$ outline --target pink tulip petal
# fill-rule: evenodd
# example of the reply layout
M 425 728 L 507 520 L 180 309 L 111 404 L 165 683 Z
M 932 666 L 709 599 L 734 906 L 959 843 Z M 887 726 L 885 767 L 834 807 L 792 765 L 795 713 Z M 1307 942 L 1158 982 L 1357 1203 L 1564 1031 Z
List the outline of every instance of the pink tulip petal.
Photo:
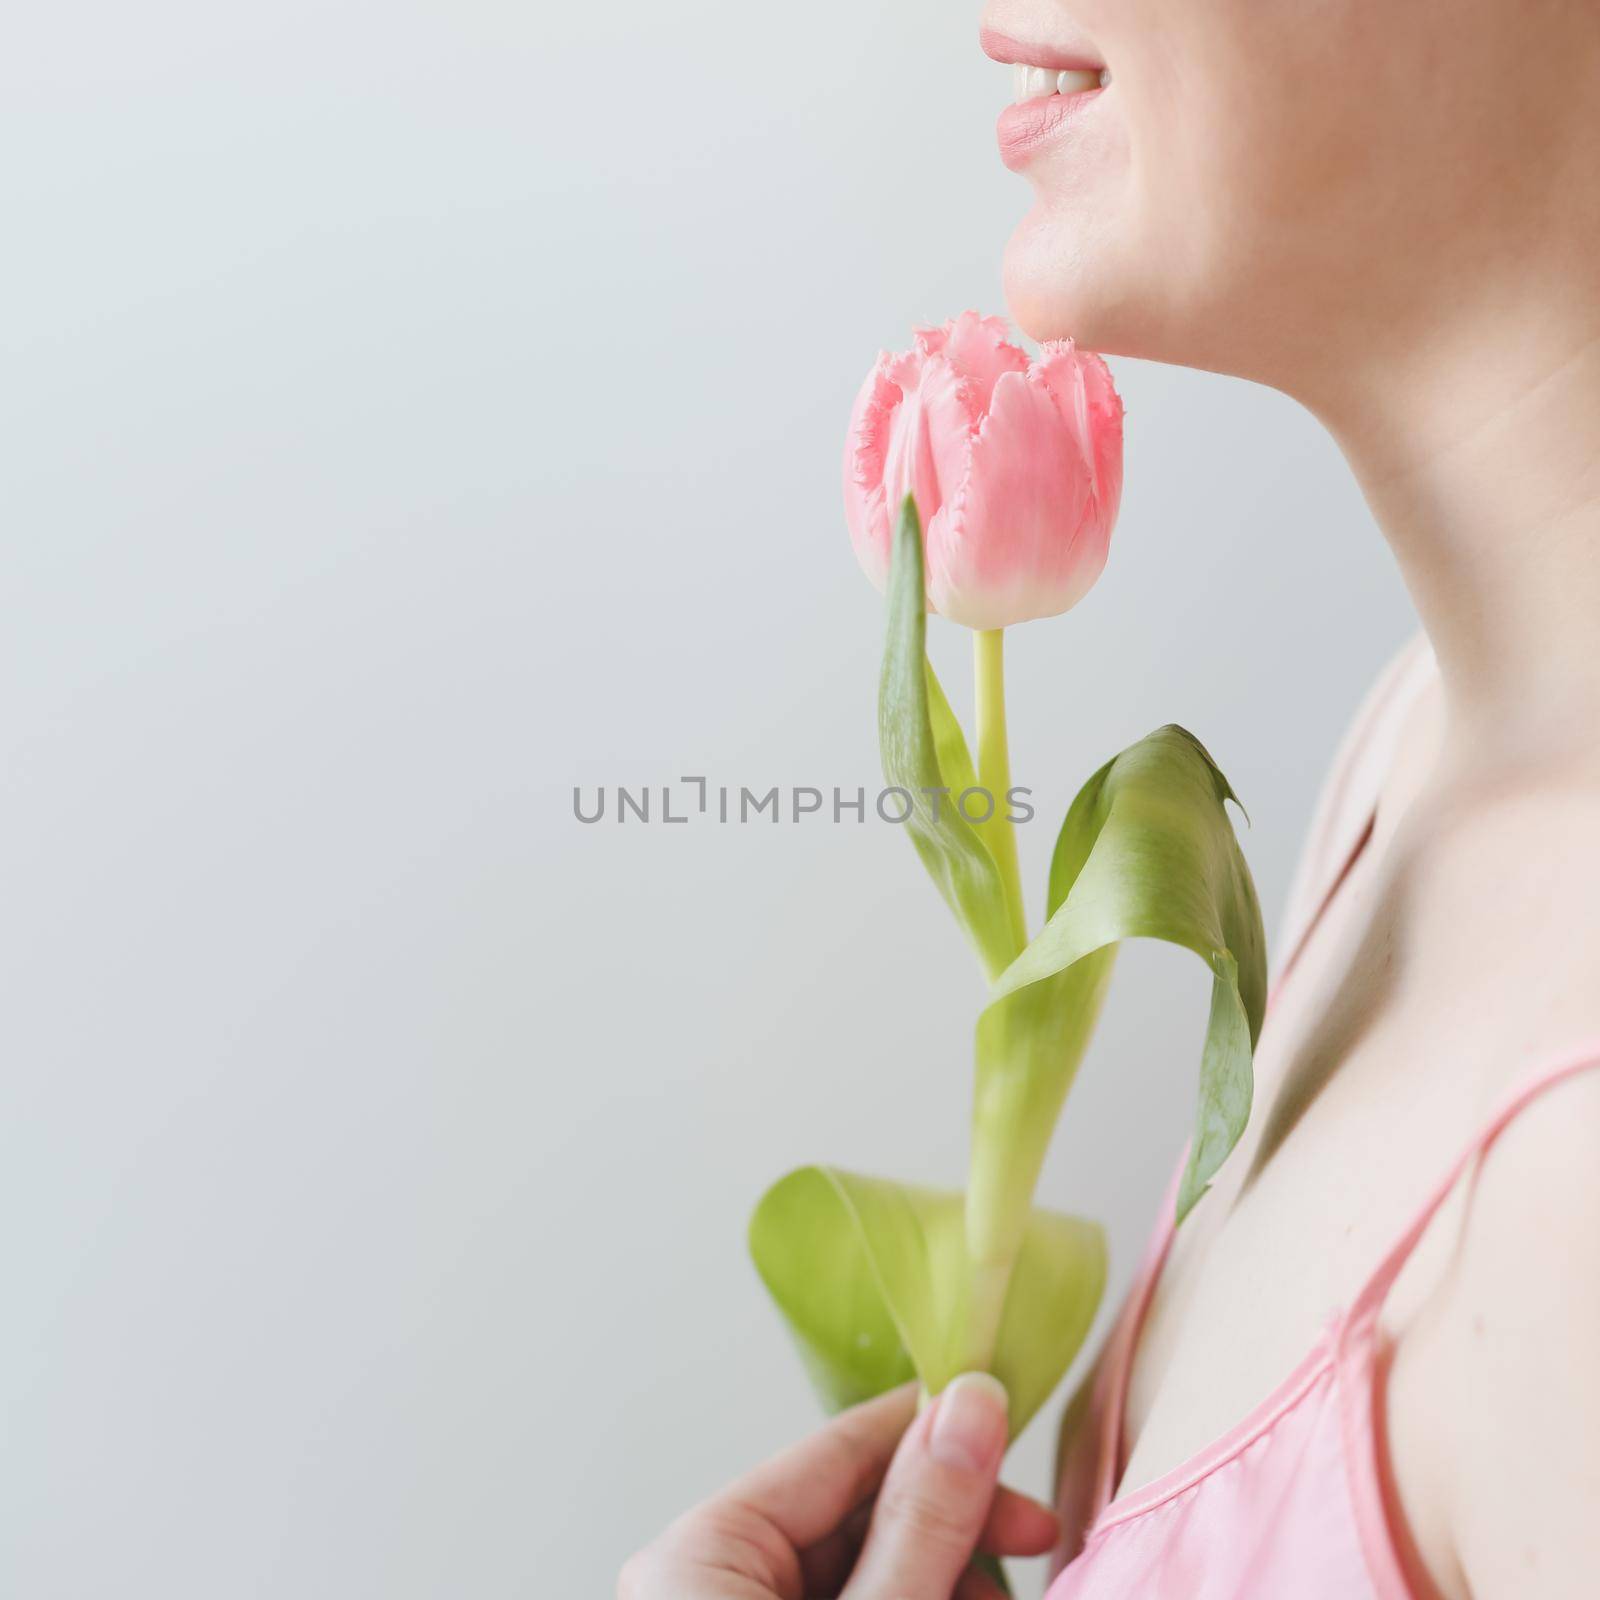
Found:
M 1077 351 L 1071 339 L 1044 344 L 1035 366 L 1055 396 L 1063 416 L 1085 444 L 1085 463 L 1092 475 L 1094 491 L 1108 522 L 1114 522 L 1120 503 L 1123 451 L 1123 406 L 1105 361 L 1095 353 Z
M 966 476 L 971 440 L 983 416 L 968 382 L 956 368 L 939 355 L 926 358 L 907 356 L 890 369 L 896 380 L 907 386 L 903 403 L 895 414 L 883 472 L 884 492 L 891 508 L 897 508 L 908 492 L 913 495 L 925 528 Z
M 881 590 L 886 583 L 890 549 L 890 528 L 884 489 L 884 468 L 894 416 L 904 397 L 887 375 L 893 356 L 883 351 L 858 392 L 846 441 L 843 478 L 847 526 L 857 557 L 872 582 Z
M 939 613 L 973 628 L 993 628 L 1064 612 L 1085 595 L 1103 570 L 1111 527 L 1092 485 L 1084 449 L 1044 373 L 1035 367 L 1026 374 L 1005 374 L 997 381 L 989 412 L 973 444 L 968 480 L 928 535 L 929 595 Z
M 973 311 L 966 311 L 939 330 L 918 330 L 919 347 L 925 337 L 936 339 L 938 351 L 972 384 L 977 412 L 987 412 L 996 382 L 1006 372 L 1025 372 L 1029 364 L 1027 354 L 1007 340 L 1008 329 L 1004 321 L 996 317 L 984 317 Z

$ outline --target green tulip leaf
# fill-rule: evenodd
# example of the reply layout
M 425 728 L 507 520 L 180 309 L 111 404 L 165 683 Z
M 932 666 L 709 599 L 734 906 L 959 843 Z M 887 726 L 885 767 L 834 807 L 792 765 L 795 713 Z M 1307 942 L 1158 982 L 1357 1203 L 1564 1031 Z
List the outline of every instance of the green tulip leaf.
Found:
M 791 1173 L 768 1190 L 751 1218 L 750 1248 L 759 1273 L 787 1322 L 826 1408 L 841 1409 L 915 1377 L 933 1394 L 963 1370 L 960 1355 L 970 1277 L 962 1196 L 853 1174 L 833 1167 L 810 1166 Z M 1036 1210 L 1028 1217 L 989 1368 L 1008 1388 L 1013 1438 L 1044 1403 L 1081 1347 L 1101 1298 L 1107 1272 L 1103 1231 L 1093 1222 Z
M 964 791 L 977 787 L 976 769 L 961 725 L 950 705 L 930 662 L 924 660 L 931 732 L 934 742 L 936 759 L 943 784 L 950 788 L 952 799 L 957 801 Z
M 887 630 L 879 693 L 879 738 L 886 785 L 903 792 L 909 811 L 905 824 L 922 862 L 978 952 L 991 979 L 1000 974 L 1017 952 L 999 868 L 979 832 L 961 816 L 957 797 L 976 783 L 971 757 L 958 724 L 925 659 L 926 609 L 921 526 L 913 499 L 906 496 L 895 532 L 887 590 Z
M 1207 963 L 1213 977 L 1210 1013 L 1201 1063 L 1196 1127 L 1176 1206 L 1180 1222 L 1198 1200 L 1245 1128 L 1252 1096 L 1252 1054 L 1266 1005 L 1265 941 L 1255 888 L 1224 804 L 1237 798 L 1203 746 L 1184 729 L 1168 724 L 1104 765 L 1082 789 L 1069 810 L 1051 864 L 1047 925 L 993 985 L 995 998 L 978 1022 L 969 1238 L 979 1268 L 1003 1279 L 1059 1113 L 1088 1043 L 1120 940 L 1139 937 L 1160 939 L 1191 950 Z

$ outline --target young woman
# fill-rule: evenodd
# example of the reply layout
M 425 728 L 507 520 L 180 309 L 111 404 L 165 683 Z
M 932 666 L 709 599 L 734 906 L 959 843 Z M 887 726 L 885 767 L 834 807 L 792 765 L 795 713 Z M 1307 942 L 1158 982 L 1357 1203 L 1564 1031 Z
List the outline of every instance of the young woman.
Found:
M 1033 68 L 1001 123 L 1002 157 L 1030 180 L 1037 200 L 1006 256 L 1011 310 L 1033 336 L 1247 376 L 1301 399 L 1341 444 L 1404 574 L 1425 630 L 1376 685 L 1337 759 L 1306 851 L 1259 1054 L 1253 1123 L 1212 1190 L 1175 1238 L 1163 1225 L 1097 1368 L 1066 1411 L 1058 1498 L 1063 1562 L 1051 1600 L 1558 1600 L 1600 1594 L 1600 486 L 1600 0 L 992 0 L 985 17 L 988 53 Z M 1039 1509 L 992 1489 L 1004 1407 L 992 1384 L 967 1381 L 906 1430 L 876 1509 L 865 1508 L 912 1407 L 893 1395 L 848 1417 L 684 1522 L 630 1566 L 623 1593 L 681 1600 L 843 1593 L 858 1600 L 989 1593 L 966 1561 L 972 1548 L 1037 1549 L 1046 1535 Z

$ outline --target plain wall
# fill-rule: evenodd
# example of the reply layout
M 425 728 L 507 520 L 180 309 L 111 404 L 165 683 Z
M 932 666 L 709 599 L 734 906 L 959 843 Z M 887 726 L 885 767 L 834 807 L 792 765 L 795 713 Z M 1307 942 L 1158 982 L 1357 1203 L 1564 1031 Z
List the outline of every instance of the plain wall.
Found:
M 767 1182 L 810 1159 L 944 1185 L 960 1182 L 977 971 L 900 831 L 880 824 L 579 826 L 575 784 L 872 785 L 880 603 L 853 563 L 839 510 L 839 454 L 849 400 L 878 347 L 969 305 L 1000 311 L 999 255 L 1027 192 L 997 164 L 990 127 L 1010 80 L 975 48 L 976 8 L 825 1 L 784 13 L 713 4 L 573 6 L 289 0 L 271 7 L 61 2 L 15 19 L 0 63 L 5 249 L 0 275 L 0 1049 L 0 1592 L 32 1599 L 601 1595 L 623 1555 L 691 1500 L 812 1424 L 815 1405 L 743 1252 L 745 1216 Z M 1335 450 L 1295 405 L 1235 381 L 1117 361 L 1128 410 L 1126 504 L 1105 580 L 1070 616 L 1018 629 L 1010 645 L 1015 770 L 1041 808 L 1021 841 L 1034 914 L 1055 825 L 1078 784 L 1108 755 L 1166 720 L 1207 741 L 1253 816 L 1245 841 L 1272 927 L 1332 743 L 1375 670 L 1413 625 L 1404 593 Z M 1057 1140 L 1040 1198 L 1105 1220 L 1124 1284 L 1189 1121 L 1208 981 L 1190 956 L 1131 950 Z M 964 635 L 936 621 L 932 648 L 959 707 L 970 704 Z M 1018 1447 L 1013 1479 L 1043 1488 L 1050 1423 Z

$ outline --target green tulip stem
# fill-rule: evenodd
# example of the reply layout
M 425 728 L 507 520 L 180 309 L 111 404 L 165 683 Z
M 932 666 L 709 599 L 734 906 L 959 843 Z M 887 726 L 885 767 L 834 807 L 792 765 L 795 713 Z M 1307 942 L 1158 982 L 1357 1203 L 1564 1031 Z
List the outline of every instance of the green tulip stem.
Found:
M 1001 1151 L 982 1147 L 993 1138 L 982 1117 L 974 1117 L 974 1144 L 966 1209 L 969 1276 L 962 1367 L 982 1370 L 992 1363 L 1007 1292 L 1031 1205 L 1032 1180 L 1018 1193 L 1011 1160 L 1001 1159 Z M 975 826 L 996 863 L 1005 904 L 1010 944 L 1008 965 L 1028 944 L 1014 825 L 1009 816 L 1010 769 L 1004 691 L 1004 629 L 975 631 L 974 656 L 977 715 L 977 780 L 990 799 L 989 817 Z
M 1004 629 L 993 629 L 974 632 L 974 661 L 977 714 L 977 774 L 979 787 L 988 793 L 990 809 L 987 819 L 976 825 L 998 867 L 1007 908 L 1013 945 L 1012 958 L 1021 953 L 1027 943 L 1026 919 L 1021 887 L 1014 826 L 1009 816 L 1011 784 L 1004 688 Z
M 959 1371 L 987 1371 L 993 1367 L 1005 1304 L 1016 1262 L 1016 1248 L 1000 1258 L 969 1260 L 968 1300 L 960 1355 L 956 1364 Z

